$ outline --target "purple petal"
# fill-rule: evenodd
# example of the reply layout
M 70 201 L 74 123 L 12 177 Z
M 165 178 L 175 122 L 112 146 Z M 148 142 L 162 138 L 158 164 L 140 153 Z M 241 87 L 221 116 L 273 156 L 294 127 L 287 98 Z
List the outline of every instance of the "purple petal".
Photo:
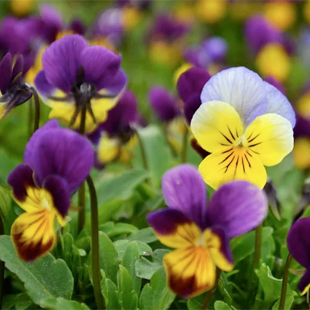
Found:
M 41 186 L 45 189 L 52 195 L 53 199 L 54 205 L 62 216 L 65 217 L 67 214 L 70 207 L 70 194 L 68 186 L 68 184 L 65 179 L 59 176 L 55 175 L 51 175 L 46 178 Z
M 264 82 L 266 87 L 268 100 L 268 105 L 265 113 L 275 113 L 280 115 L 289 120 L 293 128 L 295 126 L 296 122 L 296 118 L 295 113 L 292 106 L 286 97 L 286 96 L 281 93 L 277 88 L 270 84 L 266 82 Z
M 183 164 L 171 169 L 165 173 L 162 179 L 162 189 L 165 201 L 170 208 L 178 210 L 188 217 L 189 219 L 193 221 L 202 229 L 204 229 L 206 209 L 206 190 L 204 182 L 200 174 L 193 166 L 187 164 Z
M 93 149 L 87 139 L 75 132 L 67 129 L 59 128 L 54 128 L 37 134 L 41 129 L 36 132 L 30 142 L 33 147 L 27 145 L 25 155 L 25 161 L 35 172 L 37 179 L 40 185 L 48 175 L 57 175 L 62 177 L 67 181 L 70 193 L 72 193 L 77 189 L 87 176 L 89 173 L 94 161 Z
M 70 92 L 71 88 L 76 80 L 78 70 L 81 66 L 80 59 L 82 51 L 88 46 L 87 41 L 82 37 L 78 35 L 68 35 L 63 38 L 54 42 L 47 48 L 42 57 L 43 68 L 46 78 L 49 84 L 66 92 Z
M 210 203 L 209 203 L 207 212 L 208 226 L 218 225 L 223 227 L 227 233 L 229 238 L 235 237 L 247 232 L 257 227 L 266 217 L 268 209 L 268 203 L 265 194 L 257 187 L 247 181 L 237 180 L 222 185 L 214 194 Z
M 68 29 L 72 30 L 74 33 L 82 35 L 86 32 L 85 31 L 86 27 L 81 20 L 77 19 L 75 19 L 71 21 L 68 27 Z
M 96 85 L 98 91 L 106 85 L 109 80 L 113 79 L 119 70 L 121 61 L 121 57 L 106 48 L 99 46 L 91 46 L 84 49 L 81 55 L 81 64 L 84 70 L 85 74 L 86 81 L 92 84 Z
M 23 55 L 19 55 L 17 58 L 12 71 L 12 75 L 11 79 L 12 81 L 20 74 L 18 78 L 13 82 L 17 83 L 21 83 L 20 82 L 22 78 L 22 76 L 24 65 L 24 59 Z
M 150 91 L 148 96 L 149 98 L 150 104 L 152 108 L 160 119 L 163 121 L 170 121 L 180 114 L 180 111 L 177 105 L 176 98 L 175 100 L 171 94 L 165 89 L 161 87 L 153 87 Z
M 220 251 L 223 256 L 231 263 L 233 264 L 233 257 L 231 251 L 229 242 L 229 238 L 226 231 L 222 227 L 218 226 L 214 226 L 210 228 L 210 229 L 212 233 L 217 235 L 220 240 Z
M 298 219 L 291 228 L 288 233 L 287 239 L 287 243 L 288 249 L 293 258 L 304 267 L 309 268 L 310 266 L 310 237 L 309 239 L 310 231 L 310 217 Z
M 109 94 L 117 96 L 126 86 L 127 84 L 127 77 L 124 71 L 123 70 L 119 70 L 115 76 L 109 80 L 105 80 L 101 85 L 97 85 L 98 89 L 100 88 L 106 90 Z
M 42 135 L 43 135 L 47 132 L 56 128 L 59 128 L 59 122 L 56 120 L 50 120 L 36 131 L 35 132 L 31 137 L 26 146 L 24 153 L 24 163 L 26 164 L 32 161 L 33 155 L 33 151 L 38 148 L 38 144 L 40 140 Z
M 152 212 L 147 215 L 147 220 L 150 225 L 156 232 L 162 235 L 169 235 L 176 231 L 177 227 L 180 225 L 191 222 L 183 213 L 177 210 L 169 209 L 166 208 L 164 209 Z
M 278 42 L 279 44 L 282 40 L 282 36 L 281 32 L 268 23 L 266 19 L 262 16 L 256 15 L 257 16 L 252 16 L 246 21 L 245 26 L 245 36 L 248 44 L 255 53 L 256 53 L 264 46 L 269 43 L 273 43 Z
M 125 91 L 123 95 L 120 99 L 115 107 L 108 112 L 108 119 L 102 124 L 100 126 L 101 129 L 108 132 L 111 135 L 119 134 L 131 124 L 139 122 L 139 117 L 137 109 L 137 101 L 135 96 L 133 92 L 129 91 Z
M 284 95 L 286 94 L 286 92 L 283 84 L 276 79 L 271 75 L 265 78 L 265 81 L 270 84 L 276 88 Z
M 220 101 L 228 103 L 234 107 L 239 114 L 246 125 L 249 125 L 256 117 L 265 113 L 268 103 L 268 101 L 265 83 L 258 74 L 244 67 L 237 67 L 224 70 L 211 77 L 204 87 L 201 94 L 201 99 L 202 103 L 213 101 Z
M 200 97 L 200 95 L 204 86 L 211 76 L 210 75 L 206 70 L 202 68 L 194 67 L 195 68 L 191 68 L 182 74 L 181 75 L 178 80 L 177 85 L 178 92 L 183 102 L 186 102 L 191 96 L 195 94 L 199 94 Z
M 306 272 L 301 279 L 298 285 L 298 289 L 299 289 L 301 293 L 305 294 L 306 292 L 305 290 L 308 286 L 309 288 L 310 282 L 310 270 L 307 270 Z
M 60 13 L 53 7 L 45 4 L 40 7 L 40 13 L 42 20 L 44 24 L 43 29 L 43 36 L 47 42 L 52 43 L 56 38 L 57 33 L 62 29 L 62 17 Z
M 226 56 L 228 48 L 228 46 L 227 41 L 220 37 L 212 37 L 203 42 L 202 47 L 204 50 L 206 54 L 207 52 L 212 63 L 217 62 L 222 62 Z
M 296 125 L 294 129 L 294 136 L 295 138 L 304 136 L 309 137 L 310 137 L 310 120 L 307 119 L 302 117 L 297 114 L 296 117 Z
M 1 61 L 0 66 L 0 89 L 3 95 L 7 90 L 10 84 L 12 71 L 12 57 L 10 53 L 7 53 L 3 58 Z
M 54 93 L 55 89 L 55 87 L 48 82 L 46 78 L 45 73 L 42 69 L 36 76 L 34 82 L 36 88 L 41 95 L 46 96 L 51 95 Z
M 36 187 L 33 179 L 34 173 L 32 169 L 27 165 L 23 164 L 21 164 L 14 168 L 10 173 L 7 180 L 8 184 L 12 187 L 14 196 L 17 200 L 22 201 L 24 201 L 27 195 L 27 190 L 26 192 L 27 187 Z
M 195 113 L 200 106 L 201 104 L 200 94 L 197 93 L 193 95 L 184 103 L 184 114 L 187 122 L 190 126 L 192 118 Z

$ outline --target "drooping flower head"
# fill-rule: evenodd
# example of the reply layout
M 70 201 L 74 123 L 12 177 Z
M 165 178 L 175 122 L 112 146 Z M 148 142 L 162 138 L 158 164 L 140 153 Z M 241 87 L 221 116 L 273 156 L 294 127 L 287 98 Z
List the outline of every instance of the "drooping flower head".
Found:
M 310 244 L 310 237 L 309 239 L 310 231 L 310 218 L 308 217 L 306 218 L 302 218 L 297 220 L 293 225 L 289 231 L 287 238 L 287 243 L 288 249 L 292 257 L 301 265 L 306 268 L 306 272 L 301 279 L 298 285 L 298 287 L 302 295 L 306 293 L 310 287 L 310 250 L 309 252 Z
M 193 297 L 213 288 L 215 281 L 215 265 L 224 271 L 231 271 L 233 267 L 233 259 L 229 244 L 230 239 L 245 233 L 258 226 L 267 215 L 267 201 L 265 195 L 255 186 L 246 181 L 233 181 L 222 186 L 214 194 L 210 202 L 207 202 L 205 185 L 200 175 L 196 169 L 188 164 L 184 164 L 170 170 L 165 174 L 162 180 L 162 187 L 164 198 L 169 207 L 150 213 L 147 218 L 160 242 L 167 246 L 176 249 L 164 256 L 164 265 L 166 270 L 169 287 L 176 293 L 186 298 Z
M 85 138 L 77 133 L 68 129 L 64 129 L 60 128 L 56 120 L 52 120 L 35 132 L 27 144 L 24 155 L 24 163 L 16 167 L 8 176 L 8 182 L 11 186 L 13 190 L 13 196 L 18 205 L 25 211 L 16 219 L 11 228 L 11 236 L 20 258 L 26 261 L 32 261 L 44 255 L 51 250 L 55 243 L 56 238 L 55 233 L 55 225 L 56 219 L 62 227 L 66 224 L 65 218 L 70 206 L 70 198 L 87 176 L 93 164 L 93 151 L 91 146 Z
M 224 70 L 214 76 L 206 83 L 201 94 L 202 104 L 193 116 L 191 124 L 192 133 L 202 148 L 211 153 L 200 164 L 199 169 L 206 183 L 216 189 L 221 185 L 232 180 L 248 180 L 262 189 L 266 183 L 267 175 L 264 166 L 272 166 L 278 164 L 288 154 L 293 150 L 293 128 L 295 124 L 295 114 L 287 98 L 273 86 L 264 81 L 255 73 L 243 67 Z
M 96 131 L 89 135 L 89 139 L 96 145 L 96 165 L 100 167 L 119 158 L 124 162 L 129 160 L 134 147 L 136 144 L 136 138 L 133 126 L 139 124 L 141 120 L 140 114 L 138 112 L 137 100 L 135 95 L 133 92 L 126 90 L 114 108 L 109 111 L 107 121 L 99 125 Z
M 0 119 L 1 119 L 8 115 L 13 108 L 22 104 L 30 99 L 32 95 L 31 89 L 27 84 L 23 83 L 23 55 L 18 56 L 14 64 L 12 57 L 10 53 L 7 53 L 1 61 L 0 65 Z
M 123 71 L 120 69 L 121 57 L 115 54 L 111 51 L 101 46 L 89 46 L 86 40 L 82 37 L 78 35 L 68 35 L 51 44 L 46 50 L 42 56 L 43 70 L 39 72 L 35 80 L 35 84 L 45 103 L 49 105 L 52 109 L 49 116 L 51 118 L 57 118 L 62 120 L 75 128 L 79 128 L 81 115 L 81 111 L 85 105 L 87 110 L 86 117 L 86 132 L 91 132 L 96 128 L 98 123 L 102 123 L 106 120 L 108 111 L 115 106 L 119 96 L 126 86 L 127 79 Z

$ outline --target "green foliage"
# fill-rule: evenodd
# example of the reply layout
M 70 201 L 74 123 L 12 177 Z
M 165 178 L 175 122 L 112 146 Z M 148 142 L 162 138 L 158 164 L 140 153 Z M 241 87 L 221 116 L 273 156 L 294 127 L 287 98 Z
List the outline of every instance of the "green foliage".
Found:
M 5 266 L 12 272 L 17 275 L 20 280 L 24 283 L 27 293 L 36 304 L 40 305 L 42 301 L 48 298 L 56 299 L 60 297 L 70 300 L 73 292 L 73 282 L 74 280 L 71 272 L 64 261 L 60 259 L 57 260 L 50 254 L 32 263 L 23 262 L 18 257 L 15 249 L 9 236 L 0 236 L 0 259 L 5 262 Z
M 143 288 L 140 297 L 139 303 L 140 309 L 147 310 L 167 310 L 175 298 L 175 294 L 171 292 L 167 286 L 165 273 L 163 267 L 159 268 L 153 275 L 151 279 L 150 284 L 146 284 Z
M 52 310 L 65 310 L 63 309 L 70 310 L 89 310 L 91 309 L 84 304 L 79 303 L 75 301 L 73 301 L 67 300 L 63 298 L 51 299 L 50 298 L 42 301 L 40 305 L 41 307 L 46 308 Z

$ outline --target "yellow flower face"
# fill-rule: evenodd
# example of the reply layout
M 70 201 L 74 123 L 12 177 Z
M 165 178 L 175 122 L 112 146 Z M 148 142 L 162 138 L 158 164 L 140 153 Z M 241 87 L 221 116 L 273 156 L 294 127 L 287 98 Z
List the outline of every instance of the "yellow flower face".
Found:
M 293 149 L 293 135 L 291 123 L 286 119 L 278 114 L 272 113 L 259 116 L 250 124 L 245 128 L 241 118 L 236 110 L 228 103 L 217 101 L 213 101 L 202 104 L 195 114 L 192 120 L 191 127 L 193 134 L 202 148 L 211 153 L 200 163 L 199 170 L 206 183 L 215 189 L 227 182 L 234 180 L 247 180 L 261 188 L 266 184 L 267 176 L 264 166 L 272 166 L 278 164 Z
M 30 261 L 43 256 L 52 249 L 55 243 L 55 222 L 57 218 L 62 227 L 66 224 L 65 219 L 62 217 L 54 206 L 53 198 L 47 190 L 31 187 L 30 186 L 26 188 L 27 195 L 25 200 L 23 201 L 16 200 L 20 207 L 27 212 L 22 214 L 16 219 L 11 228 L 11 233 L 13 242 L 17 250 L 19 257 L 24 260 Z

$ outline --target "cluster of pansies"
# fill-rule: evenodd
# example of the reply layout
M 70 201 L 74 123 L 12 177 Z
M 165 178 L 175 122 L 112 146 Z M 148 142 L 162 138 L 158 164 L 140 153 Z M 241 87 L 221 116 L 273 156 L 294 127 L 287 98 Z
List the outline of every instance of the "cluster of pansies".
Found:
M 310 22 L 310 4 L 284 0 L 257 1 L 195 0 L 167 3 L 163 1 L 116 1 L 109 5 L 96 2 L 91 10 L 92 20 L 72 18 L 67 23 L 67 13 L 48 4 L 38 7 L 38 13 L 31 13 L 34 3 L 20 5 L 14 0 L 10 7 L 12 14 L 0 20 L 0 137 L 3 147 L 0 151 L 0 309 L 30 309 L 36 307 L 52 309 L 270 309 L 305 308 L 309 300 L 303 297 L 310 289 L 309 185 L 310 151 L 310 101 L 308 75 L 309 28 L 303 25 Z M 84 15 L 87 2 L 77 5 Z M 303 12 L 302 22 L 296 17 Z M 294 31 L 301 34 L 299 38 L 294 37 Z

